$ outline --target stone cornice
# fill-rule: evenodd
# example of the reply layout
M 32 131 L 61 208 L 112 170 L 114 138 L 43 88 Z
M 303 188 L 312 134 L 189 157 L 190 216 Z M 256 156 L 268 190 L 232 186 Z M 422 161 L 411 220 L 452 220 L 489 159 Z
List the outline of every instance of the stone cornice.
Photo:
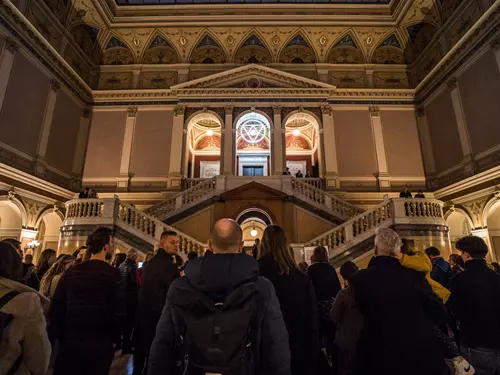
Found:
M 24 16 L 9 0 L 0 0 L 0 32 L 17 40 L 20 47 L 24 47 L 36 56 L 51 72 L 57 78 L 62 82 L 64 82 L 83 100 L 88 101 L 91 97 L 91 89 L 71 67 Z

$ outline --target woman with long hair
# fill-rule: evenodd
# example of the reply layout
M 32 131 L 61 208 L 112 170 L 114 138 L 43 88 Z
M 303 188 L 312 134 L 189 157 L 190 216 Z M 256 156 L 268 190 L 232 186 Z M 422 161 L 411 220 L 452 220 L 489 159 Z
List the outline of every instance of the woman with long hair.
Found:
M 52 249 L 45 249 L 41 254 L 36 265 L 29 276 L 27 276 L 27 285 L 34 289 L 38 291 L 40 287 L 40 283 L 42 279 L 45 274 L 56 261 L 57 259 L 56 251 Z
M 72 255 L 62 254 L 56 262 L 45 274 L 42 279 L 40 285 L 40 293 L 46 297 L 52 299 L 58 283 L 63 273 L 69 268 L 74 265 L 75 259 Z
M 316 300 L 312 284 L 307 275 L 300 271 L 292 255 L 285 233 L 281 227 L 274 225 L 270 225 L 265 229 L 259 249 L 259 261 L 260 275 L 269 279 L 274 286 L 279 302 L 289 336 L 289 342 L 291 354 L 291 375 L 315 374 L 319 350 L 319 339 Z
M 125 261 L 127 257 L 125 253 L 117 253 L 115 256 L 111 265 L 114 267 L 119 268 L 121 264 Z

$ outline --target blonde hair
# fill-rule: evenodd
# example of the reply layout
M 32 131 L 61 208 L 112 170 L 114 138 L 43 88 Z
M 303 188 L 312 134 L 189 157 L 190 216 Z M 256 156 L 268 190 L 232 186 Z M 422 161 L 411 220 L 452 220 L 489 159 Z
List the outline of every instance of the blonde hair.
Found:
M 377 255 L 395 256 L 399 254 L 401 250 L 402 243 L 401 239 L 397 233 L 393 229 L 382 227 L 376 228 L 375 244 Z

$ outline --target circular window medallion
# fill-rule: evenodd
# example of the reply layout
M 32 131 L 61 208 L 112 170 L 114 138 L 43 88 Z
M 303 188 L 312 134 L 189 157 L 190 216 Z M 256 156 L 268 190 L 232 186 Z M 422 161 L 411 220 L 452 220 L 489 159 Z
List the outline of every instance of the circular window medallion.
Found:
M 247 142 L 251 144 L 258 143 L 263 140 L 266 135 L 266 125 L 257 120 L 251 119 L 244 122 L 240 125 L 240 129 L 241 137 Z

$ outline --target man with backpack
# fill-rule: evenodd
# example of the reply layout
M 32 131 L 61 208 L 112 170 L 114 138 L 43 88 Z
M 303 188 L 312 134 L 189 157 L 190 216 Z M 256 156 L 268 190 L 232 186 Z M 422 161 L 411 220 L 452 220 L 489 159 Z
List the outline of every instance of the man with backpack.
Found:
M 182 373 L 191 375 L 204 374 L 243 375 L 290 375 L 290 355 L 288 337 L 278 301 L 272 284 L 266 279 L 258 276 L 258 263 L 250 256 L 240 253 L 243 247 L 241 227 L 234 221 L 229 219 L 222 219 L 214 225 L 208 247 L 215 255 L 196 259 L 190 262 L 185 271 L 185 276 L 173 282 L 168 293 L 167 301 L 157 328 L 149 359 L 149 375 Z

